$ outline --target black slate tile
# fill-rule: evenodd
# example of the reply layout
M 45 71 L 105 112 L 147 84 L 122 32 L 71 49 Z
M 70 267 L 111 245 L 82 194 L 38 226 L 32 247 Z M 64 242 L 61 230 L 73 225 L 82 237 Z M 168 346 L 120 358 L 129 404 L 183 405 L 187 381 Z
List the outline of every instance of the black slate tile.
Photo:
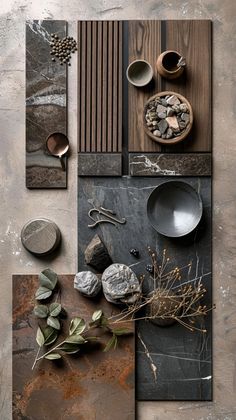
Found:
M 183 270 L 182 282 L 201 277 L 207 289 L 206 303 L 211 305 L 211 179 L 207 177 L 180 178 L 194 187 L 199 191 L 203 201 L 204 209 L 203 219 L 195 232 L 188 237 L 178 240 L 172 240 L 157 234 L 148 221 L 146 211 L 146 205 L 149 195 L 156 186 L 163 182 L 163 178 L 139 178 L 123 177 L 121 178 L 81 178 L 79 183 L 78 210 L 78 242 L 79 246 L 78 265 L 79 270 L 91 269 L 84 263 L 83 252 L 96 231 L 104 241 L 114 262 L 121 262 L 131 266 L 138 275 L 146 273 L 145 287 L 148 287 L 147 279 L 146 264 L 150 262 L 146 246 L 150 246 L 160 254 L 165 247 L 171 261 L 170 268 L 186 266 L 191 260 L 192 264 L 192 271 Z M 200 325 L 209 331 L 205 334 L 196 332 L 192 333 L 178 324 L 165 328 L 156 326 L 148 322 L 142 321 L 138 323 L 137 330 L 151 355 L 157 368 L 157 382 L 155 383 L 150 363 L 137 335 L 136 342 L 136 396 L 138 400 L 212 400 L 212 363 L 211 340 L 211 315 L 201 321 Z M 106 208 L 115 210 L 118 218 L 125 217 L 128 222 L 124 225 L 113 226 L 104 223 L 94 230 L 87 227 L 90 220 L 87 216 L 88 210 L 93 206 L 102 206 Z M 133 246 L 140 251 L 140 260 L 136 259 L 128 252 Z

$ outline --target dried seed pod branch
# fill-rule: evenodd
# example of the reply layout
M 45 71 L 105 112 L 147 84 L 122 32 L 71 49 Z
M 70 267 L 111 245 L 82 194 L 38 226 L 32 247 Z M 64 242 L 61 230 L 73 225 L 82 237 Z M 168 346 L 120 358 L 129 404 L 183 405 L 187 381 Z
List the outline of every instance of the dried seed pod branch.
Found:
M 177 322 L 192 332 L 197 331 L 206 332 L 206 330 L 195 325 L 197 319 L 201 318 L 207 315 L 215 306 L 200 305 L 200 301 L 205 297 L 207 291 L 202 282 L 202 276 L 181 285 L 182 272 L 187 269 L 190 274 L 192 264 L 190 263 L 182 267 L 175 267 L 169 270 L 170 259 L 167 255 L 166 249 L 163 250 L 160 263 L 158 261 L 157 253 L 150 248 L 148 248 L 153 267 L 153 274 L 149 276 L 149 281 L 152 291 L 148 296 L 142 295 L 140 299 L 120 313 L 112 317 L 114 324 L 124 320 L 132 321 L 135 320 L 172 320 Z M 137 314 L 144 308 L 152 308 L 145 315 L 140 316 Z M 144 276 L 140 280 L 144 282 Z

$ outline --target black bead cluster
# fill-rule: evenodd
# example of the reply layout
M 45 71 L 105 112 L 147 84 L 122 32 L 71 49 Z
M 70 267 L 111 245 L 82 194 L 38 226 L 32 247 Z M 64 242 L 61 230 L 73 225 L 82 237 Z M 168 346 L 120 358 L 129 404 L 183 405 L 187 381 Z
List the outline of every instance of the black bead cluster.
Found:
M 137 258 L 139 258 L 139 251 L 137 249 L 133 248 L 131 249 L 130 250 L 130 254 Z
M 150 273 L 151 274 L 155 273 L 154 272 L 154 268 L 152 264 L 148 264 L 147 266 L 146 264 L 146 271 Z
M 50 54 L 53 55 L 52 60 L 54 62 L 55 62 L 57 58 L 60 62 L 60 65 L 67 64 L 71 67 L 70 59 L 71 61 L 71 53 L 75 53 L 77 49 L 77 44 L 75 40 L 71 37 L 67 36 L 62 39 L 61 40 L 57 34 L 51 34 L 51 40 L 50 45 L 51 49 Z

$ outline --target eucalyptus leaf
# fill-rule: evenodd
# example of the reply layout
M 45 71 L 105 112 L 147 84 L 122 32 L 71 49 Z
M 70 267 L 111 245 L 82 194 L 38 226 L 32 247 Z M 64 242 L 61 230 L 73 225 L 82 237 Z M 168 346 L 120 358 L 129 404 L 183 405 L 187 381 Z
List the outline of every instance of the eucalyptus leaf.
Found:
M 58 350 L 62 351 L 68 354 L 74 354 L 80 351 L 80 347 L 79 349 L 78 344 L 69 343 L 66 343 L 62 344 L 59 348 L 58 346 Z
M 54 290 L 58 280 L 58 276 L 57 275 L 54 271 L 49 268 L 42 271 L 39 276 L 39 281 L 41 286 L 44 287 L 45 287 L 51 290 Z
M 87 342 L 88 341 L 84 339 L 81 335 L 77 334 L 73 334 L 66 338 L 65 343 L 78 344 L 83 344 Z
M 49 306 L 49 310 L 50 316 L 55 317 L 57 317 L 60 313 L 62 309 L 61 304 L 54 302 Z
M 54 328 L 54 329 L 59 330 L 61 329 L 61 326 L 59 320 L 57 318 L 50 316 L 49 316 L 47 320 L 47 325 L 48 325 Z
M 70 336 L 74 334 L 80 334 L 85 330 L 86 326 L 85 321 L 81 318 L 77 317 L 72 319 L 70 324 L 69 333 Z
M 40 286 L 37 290 L 35 294 L 35 297 L 37 300 L 41 300 L 46 299 L 51 296 L 52 292 L 51 290 L 46 287 L 44 287 Z
M 103 326 L 107 326 L 108 322 L 108 320 L 103 314 L 100 320 L 100 324 Z
M 107 352 L 111 349 L 115 349 L 117 345 L 117 336 L 115 335 L 113 335 L 106 345 L 103 351 L 106 352 Z
M 44 336 L 45 340 L 45 343 L 43 343 L 47 346 L 51 344 L 57 340 L 58 334 L 56 330 L 50 326 L 47 326 L 43 331 Z
M 47 355 L 43 358 L 50 360 L 54 360 L 61 359 L 61 355 L 58 353 L 51 353 Z
M 128 335 L 133 334 L 133 331 L 131 329 L 125 328 L 114 328 L 116 329 L 112 329 L 113 334 L 118 335 L 116 336 Z
M 45 339 L 42 331 L 40 327 L 40 325 L 37 330 L 36 336 L 36 340 L 39 346 L 42 347 L 44 345 L 45 341 Z
M 102 316 L 103 314 L 102 310 L 98 310 L 94 312 L 92 316 L 92 320 L 95 321 L 99 320 Z
M 41 318 L 46 318 L 48 314 L 48 307 L 45 305 L 38 305 L 34 307 L 34 313 L 36 317 Z

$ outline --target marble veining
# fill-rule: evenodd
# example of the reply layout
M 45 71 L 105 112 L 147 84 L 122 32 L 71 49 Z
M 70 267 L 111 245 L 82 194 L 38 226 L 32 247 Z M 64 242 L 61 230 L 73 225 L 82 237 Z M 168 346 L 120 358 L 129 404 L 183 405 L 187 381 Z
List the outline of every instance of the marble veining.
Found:
M 177 153 L 167 154 L 150 153 L 146 154 L 130 154 L 129 159 L 130 175 L 135 176 L 211 176 L 211 155 L 208 153 L 193 154 L 195 153 L 175 154 Z
M 53 132 L 61 132 L 66 134 L 67 130 L 67 121 L 66 117 L 67 101 L 67 73 L 66 66 L 61 66 L 57 63 L 51 62 L 50 47 L 50 34 L 55 32 L 61 37 L 66 36 L 66 22 L 62 21 L 42 21 L 28 21 L 26 25 L 26 186 L 29 188 L 66 188 L 67 184 L 67 172 L 63 170 L 59 161 L 48 154 L 45 146 L 46 138 Z

